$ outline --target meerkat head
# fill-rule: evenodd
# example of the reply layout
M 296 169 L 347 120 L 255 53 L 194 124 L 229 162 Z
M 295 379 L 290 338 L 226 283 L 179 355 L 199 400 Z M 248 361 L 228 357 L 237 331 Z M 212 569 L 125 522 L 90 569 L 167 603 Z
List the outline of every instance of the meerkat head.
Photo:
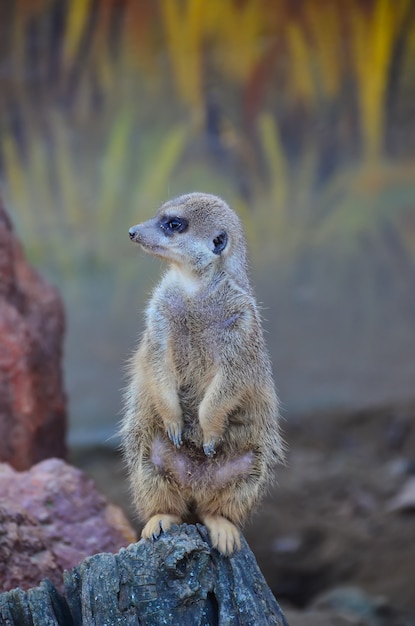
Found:
M 169 201 L 162 205 L 154 217 L 146 222 L 131 227 L 129 231 L 130 238 L 141 245 L 144 250 L 169 262 L 183 271 L 193 273 L 199 276 L 213 273 L 218 269 L 229 273 L 240 280 L 246 275 L 246 245 L 242 225 L 236 213 L 220 198 L 209 194 L 191 193 Z

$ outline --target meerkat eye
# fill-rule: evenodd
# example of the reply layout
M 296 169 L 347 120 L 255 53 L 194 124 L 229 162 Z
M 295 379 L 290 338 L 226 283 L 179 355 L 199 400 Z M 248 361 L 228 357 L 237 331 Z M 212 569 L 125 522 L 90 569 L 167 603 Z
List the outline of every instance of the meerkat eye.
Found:
M 220 255 L 227 245 L 228 239 L 227 233 L 224 231 L 222 231 L 214 238 L 213 243 L 214 247 L 213 252 L 215 254 Z
M 175 233 L 182 233 L 187 230 L 188 226 L 188 222 L 186 219 L 178 217 L 166 217 L 160 221 L 160 226 L 166 235 L 171 235 Z

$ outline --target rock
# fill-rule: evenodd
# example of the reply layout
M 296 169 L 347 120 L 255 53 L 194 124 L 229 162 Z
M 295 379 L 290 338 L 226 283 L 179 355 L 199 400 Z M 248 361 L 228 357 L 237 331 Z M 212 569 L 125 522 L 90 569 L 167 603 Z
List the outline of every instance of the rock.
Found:
M 400 491 L 388 504 L 388 511 L 415 512 L 415 477 L 411 477 L 405 482 Z
M 356 626 L 356 622 L 351 622 L 349 619 L 336 615 L 329 611 L 311 610 L 303 611 L 290 609 L 284 611 L 287 620 L 290 626 Z
M 36 465 L 26 472 L 17 472 L 6 464 L 0 464 L 0 589 L 7 590 L 19 585 L 23 590 L 32 587 L 47 576 L 59 590 L 62 586 L 62 574 L 64 569 L 71 569 L 86 557 L 102 551 L 116 552 L 122 547 L 136 540 L 136 536 L 119 508 L 108 504 L 106 500 L 96 489 L 93 482 L 80 471 L 57 459 L 49 459 Z
M 7 462 L 19 470 L 27 469 L 36 462 L 52 456 L 65 457 L 66 410 L 61 367 L 62 348 L 64 328 L 64 315 L 62 303 L 57 291 L 46 283 L 27 263 L 20 244 L 14 234 L 9 218 L 0 200 L 0 461 Z
M 313 602 L 312 609 L 321 610 L 330 610 L 338 616 L 348 620 L 353 624 L 361 626 L 384 626 L 384 615 L 387 611 L 387 604 L 385 599 L 381 597 L 372 597 L 368 595 L 359 588 L 351 586 L 344 586 L 331 589 L 319 595 Z
M 130 626 L 134 624 L 179 626 L 224 626 L 262 624 L 270 626 L 288 626 L 283 614 L 266 583 L 246 542 L 242 539 L 242 549 L 229 558 L 222 556 L 209 545 L 207 528 L 183 524 L 160 536 L 156 541 L 141 541 L 121 550 L 117 555 L 101 554 L 88 558 L 72 571 L 65 574 L 65 597 L 57 593 L 50 583 L 44 582 L 38 588 L 25 592 L 16 590 L 0 595 L 0 617 L 8 626 L 67 625 L 108 625 Z
M 266 578 L 272 582 L 271 586 L 275 595 L 282 598 L 294 606 L 307 606 L 317 594 L 324 590 L 329 585 L 341 581 L 355 566 L 354 555 L 347 554 L 340 532 L 335 532 L 325 520 L 310 519 L 310 523 L 306 524 L 300 513 L 290 521 L 290 528 L 285 528 L 283 532 L 276 531 L 275 511 L 272 516 L 266 512 L 262 515 L 261 528 L 270 530 L 267 536 L 264 532 L 258 537 L 253 537 L 252 546 L 260 561 Z
M 57 585 L 61 584 L 62 571 L 60 571 L 52 547 L 52 542 L 45 537 L 41 527 L 17 505 L 12 503 L 6 507 L 1 503 L 0 508 L 0 587 L 5 590 L 14 588 L 20 585 L 25 589 L 37 585 L 43 578 L 47 577 Z

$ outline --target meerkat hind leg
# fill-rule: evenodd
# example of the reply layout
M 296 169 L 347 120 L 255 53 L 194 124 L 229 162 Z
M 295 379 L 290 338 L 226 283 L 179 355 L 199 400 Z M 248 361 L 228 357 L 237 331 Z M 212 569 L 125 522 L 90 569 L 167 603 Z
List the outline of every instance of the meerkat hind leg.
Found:
M 236 526 L 231 522 L 225 518 L 219 515 L 204 515 L 201 519 L 208 529 L 212 544 L 222 555 L 229 556 L 236 550 L 241 548 L 240 533 Z
M 182 520 L 179 516 L 170 514 L 156 514 L 158 515 L 153 515 L 145 525 L 143 529 L 141 534 L 142 538 L 148 539 L 152 538 L 156 539 L 162 532 L 166 532 L 174 524 L 181 524 Z

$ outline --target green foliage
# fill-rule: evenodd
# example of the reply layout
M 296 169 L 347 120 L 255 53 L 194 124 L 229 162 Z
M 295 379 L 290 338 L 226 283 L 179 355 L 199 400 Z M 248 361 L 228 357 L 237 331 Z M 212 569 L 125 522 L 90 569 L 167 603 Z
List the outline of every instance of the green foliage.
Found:
M 0 28 L 3 39 L 3 66 L 10 69 L 0 80 L 0 147 L 3 192 L 34 262 L 55 267 L 56 275 L 78 276 L 91 271 L 105 272 L 115 285 L 126 277 L 115 256 L 123 253 L 128 226 L 150 215 L 161 201 L 178 193 L 199 189 L 224 195 L 242 215 L 258 260 L 291 263 L 305 250 L 321 248 L 347 260 L 366 235 L 377 242 L 376 233 L 387 221 L 399 232 L 406 256 L 414 258 L 415 233 L 408 229 L 407 210 L 414 210 L 415 184 L 413 180 L 415 130 L 408 125 L 407 103 L 414 88 L 415 10 L 411 0 L 382 0 L 321 3 L 305 0 L 293 9 L 289 0 L 236 2 L 160 0 L 156 2 L 101 0 L 95 3 L 78 0 L 68 3 L 19 1 Z M 396 125 L 407 141 L 389 151 L 391 131 Z M 217 122 L 212 126 L 209 116 L 212 99 Z

